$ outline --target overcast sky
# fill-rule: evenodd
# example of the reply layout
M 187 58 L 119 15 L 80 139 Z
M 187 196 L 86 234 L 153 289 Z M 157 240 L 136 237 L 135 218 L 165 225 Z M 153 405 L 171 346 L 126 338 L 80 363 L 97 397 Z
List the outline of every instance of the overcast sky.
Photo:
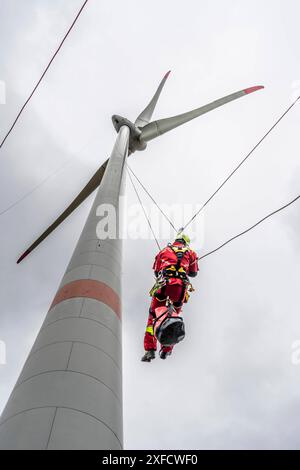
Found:
M 0 213 L 58 169 L 57 173 L 29 197 L 0 216 L 1 303 L 0 338 L 7 346 L 7 365 L 0 365 L 0 412 L 6 402 L 58 287 L 93 200 L 93 195 L 24 262 L 17 266 L 15 262 L 19 255 L 66 206 L 110 153 L 115 139 L 111 115 L 117 113 L 134 120 L 149 100 L 165 71 L 172 70 L 161 96 L 154 117 L 166 117 L 189 110 L 230 93 L 254 85 L 265 85 L 265 90 L 241 99 L 191 122 L 150 143 L 147 150 L 130 156 L 131 166 L 160 203 L 202 204 L 300 92 L 299 5 L 298 0 L 226 0 L 186 0 L 107 2 L 90 0 L 40 87 L 0 152 Z M 125 241 L 124 248 L 123 301 L 124 347 L 124 427 L 126 448 L 271 449 L 300 447 L 300 366 L 291 363 L 292 344 L 300 338 L 299 296 L 300 252 L 299 236 L 300 220 L 298 203 L 202 262 L 191 301 L 185 308 L 186 338 L 166 361 L 156 359 L 151 365 L 139 362 L 143 351 L 143 337 L 149 302 L 148 292 L 153 282 L 151 267 L 157 250 L 153 240 Z M 206 209 L 203 221 L 205 231 L 193 242 L 200 254 L 216 246 L 299 194 L 300 108 L 298 104 Z M 0 0 L 0 79 L 6 84 L 6 104 L 0 104 L 0 138 L 4 135 L 79 9 L 83 0 Z M 128 206 L 137 202 L 129 182 L 127 186 Z

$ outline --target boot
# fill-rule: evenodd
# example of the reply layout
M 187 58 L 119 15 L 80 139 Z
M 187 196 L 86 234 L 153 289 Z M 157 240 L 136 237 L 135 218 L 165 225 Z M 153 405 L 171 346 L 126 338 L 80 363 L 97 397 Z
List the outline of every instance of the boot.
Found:
M 165 360 L 167 357 L 167 356 L 171 355 L 172 351 L 170 350 L 166 350 L 163 348 L 159 351 L 159 355 L 161 359 Z
M 155 357 L 155 350 L 148 350 L 150 351 L 145 351 L 145 353 L 144 355 L 141 359 L 142 362 L 151 362 Z

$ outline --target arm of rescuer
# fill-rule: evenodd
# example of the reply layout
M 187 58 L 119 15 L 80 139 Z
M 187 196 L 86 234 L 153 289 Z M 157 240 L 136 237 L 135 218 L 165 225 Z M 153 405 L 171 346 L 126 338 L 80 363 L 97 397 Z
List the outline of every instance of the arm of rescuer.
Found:
M 196 277 L 198 273 L 199 268 L 198 265 L 198 258 L 196 253 L 192 250 L 190 250 L 190 260 L 189 269 L 188 273 L 187 273 L 189 277 Z
M 157 277 L 159 272 L 161 269 L 161 256 L 164 250 L 161 250 L 156 256 L 154 262 L 153 267 L 152 267 L 154 271 L 155 277 Z

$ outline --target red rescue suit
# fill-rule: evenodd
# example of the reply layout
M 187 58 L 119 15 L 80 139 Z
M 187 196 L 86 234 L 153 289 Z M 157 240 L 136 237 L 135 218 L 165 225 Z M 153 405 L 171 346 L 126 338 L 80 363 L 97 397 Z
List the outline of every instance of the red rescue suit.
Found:
M 164 305 L 168 296 L 179 314 L 181 310 L 182 305 L 186 298 L 187 289 L 186 276 L 196 277 L 198 270 L 197 254 L 180 241 L 176 241 L 171 245 L 169 245 L 157 254 L 153 267 L 156 276 L 161 272 L 166 274 L 166 283 L 163 287 L 156 291 L 152 299 L 149 311 L 149 315 L 144 340 L 144 347 L 145 351 L 156 350 L 157 346 L 157 341 L 153 333 L 153 325 L 155 318 L 155 309 Z M 161 348 L 167 352 L 172 351 L 172 346 Z M 173 271 L 174 277 L 172 275 Z

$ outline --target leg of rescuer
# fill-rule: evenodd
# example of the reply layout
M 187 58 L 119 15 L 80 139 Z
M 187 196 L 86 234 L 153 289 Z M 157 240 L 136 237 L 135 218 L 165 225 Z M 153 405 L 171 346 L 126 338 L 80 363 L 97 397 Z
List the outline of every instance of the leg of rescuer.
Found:
M 155 317 L 155 309 L 164 305 L 167 297 L 175 304 L 174 307 L 179 314 L 181 309 L 182 304 L 180 301 L 183 296 L 182 290 L 185 290 L 184 286 L 180 285 L 166 285 L 162 290 L 162 292 L 158 292 L 156 296 L 153 297 L 151 302 L 144 340 L 144 347 L 145 351 L 156 351 L 157 347 L 157 341 L 154 335 L 153 328 L 153 324 Z M 170 352 L 173 347 L 162 347 Z
M 153 326 L 155 318 L 155 309 L 158 307 L 163 305 L 163 302 L 158 300 L 156 297 L 152 297 L 151 305 L 150 306 L 148 318 L 144 338 L 144 347 L 145 353 L 141 360 L 144 362 L 151 362 L 151 360 L 155 358 L 155 352 L 157 348 L 157 340 L 154 335 L 154 331 Z
M 155 318 L 155 314 L 152 314 L 151 310 L 150 309 L 149 314 L 146 329 L 144 337 L 144 347 L 145 351 L 152 351 L 150 350 L 156 351 L 157 347 L 157 341 L 154 335 L 153 327 L 153 323 Z

